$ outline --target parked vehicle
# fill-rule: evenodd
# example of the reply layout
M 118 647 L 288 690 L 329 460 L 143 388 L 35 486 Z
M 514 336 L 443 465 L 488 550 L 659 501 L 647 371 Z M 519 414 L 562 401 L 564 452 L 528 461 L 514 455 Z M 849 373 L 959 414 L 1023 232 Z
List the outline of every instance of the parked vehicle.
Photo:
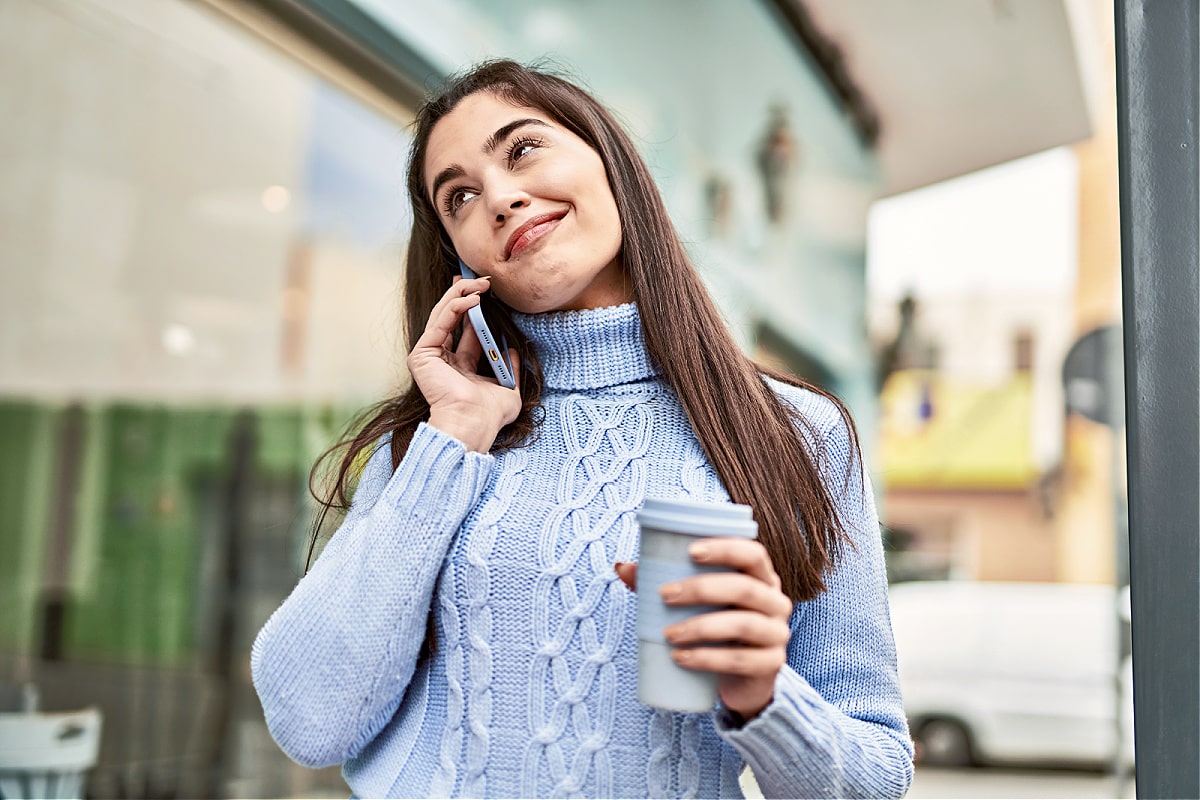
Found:
M 1007 763 L 1103 766 L 1113 764 L 1119 752 L 1126 765 L 1133 764 L 1132 681 L 1130 657 L 1122 657 L 1122 611 L 1115 588 L 1101 585 L 970 582 L 911 582 L 892 585 L 890 599 L 905 706 L 921 763 L 944 765 Z M 1123 619 L 1129 620 L 1126 593 Z

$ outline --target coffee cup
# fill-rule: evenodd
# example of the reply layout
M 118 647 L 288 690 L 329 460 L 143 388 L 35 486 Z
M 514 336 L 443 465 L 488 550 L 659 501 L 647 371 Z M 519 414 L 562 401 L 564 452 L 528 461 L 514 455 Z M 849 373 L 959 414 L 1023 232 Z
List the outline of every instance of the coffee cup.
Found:
M 688 553 L 690 545 L 703 538 L 716 537 L 756 538 L 757 528 L 751 508 L 747 505 L 647 498 L 638 514 L 640 537 L 637 584 L 638 634 L 638 701 L 646 705 L 671 711 L 704 712 L 712 709 L 718 697 L 716 673 L 687 669 L 677 665 L 671 657 L 672 648 L 663 635 L 664 628 L 696 615 L 717 611 L 723 607 L 703 605 L 667 606 L 658 591 L 662 585 L 703 573 L 733 571 L 730 567 L 695 564 Z M 699 646 L 720 646 L 716 643 Z

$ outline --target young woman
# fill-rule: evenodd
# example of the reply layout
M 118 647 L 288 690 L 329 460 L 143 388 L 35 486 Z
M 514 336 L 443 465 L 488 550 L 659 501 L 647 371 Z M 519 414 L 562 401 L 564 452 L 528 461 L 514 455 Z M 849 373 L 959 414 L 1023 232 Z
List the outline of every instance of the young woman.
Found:
M 330 505 L 350 508 L 321 556 L 256 638 L 252 659 L 254 680 L 273 736 L 290 756 L 306 766 L 340 764 L 357 796 L 736 797 L 746 763 L 767 797 L 901 797 L 912 779 L 912 751 L 898 688 L 878 521 L 847 412 L 835 399 L 814 387 L 764 371 L 746 358 L 730 337 L 676 235 L 653 181 L 628 136 L 588 93 L 555 76 L 499 60 L 459 78 L 419 111 L 407 182 L 415 217 L 407 257 L 406 298 L 411 388 L 383 404 L 347 445 Z M 712 539 L 694 560 L 736 568 L 663 587 L 667 603 L 729 606 L 666 630 L 681 666 L 719 673 L 719 704 L 704 715 L 658 711 L 636 701 L 637 654 L 634 585 L 638 509 L 646 496 L 749 504 L 759 524 L 759 540 Z M 517 389 L 478 374 L 481 346 L 463 316 L 483 301 L 511 345 Z M 459 258 L 484 277 L 458 280 Z

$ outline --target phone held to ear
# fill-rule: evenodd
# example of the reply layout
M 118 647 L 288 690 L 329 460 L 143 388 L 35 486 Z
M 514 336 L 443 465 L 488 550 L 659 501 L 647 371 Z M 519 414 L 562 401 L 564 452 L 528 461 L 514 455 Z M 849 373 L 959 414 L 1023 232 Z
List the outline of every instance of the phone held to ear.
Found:
M 478 305 L 468 310 L 468 317 L 482 347 L 484 355 L 500 385 L 509 389 L 514 389 L 516 385 L 508 354 L 507 340 L 503 340 L 499 345 L 485 319 L 482 307 Z M 473 279 L 479 277 L 460 258 L 459 263 L 461 276 L 465 279 Z

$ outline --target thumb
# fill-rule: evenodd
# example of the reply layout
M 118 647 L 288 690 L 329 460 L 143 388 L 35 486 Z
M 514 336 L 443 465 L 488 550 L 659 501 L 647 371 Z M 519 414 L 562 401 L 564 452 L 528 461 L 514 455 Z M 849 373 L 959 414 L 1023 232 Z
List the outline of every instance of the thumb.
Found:
M 631 590 L 636 590 L 637 576 L 637 572 L 638 568 L 636 563 L 628 562 L 616 562 L 614 565 L 614 570 L 623 583 Z

